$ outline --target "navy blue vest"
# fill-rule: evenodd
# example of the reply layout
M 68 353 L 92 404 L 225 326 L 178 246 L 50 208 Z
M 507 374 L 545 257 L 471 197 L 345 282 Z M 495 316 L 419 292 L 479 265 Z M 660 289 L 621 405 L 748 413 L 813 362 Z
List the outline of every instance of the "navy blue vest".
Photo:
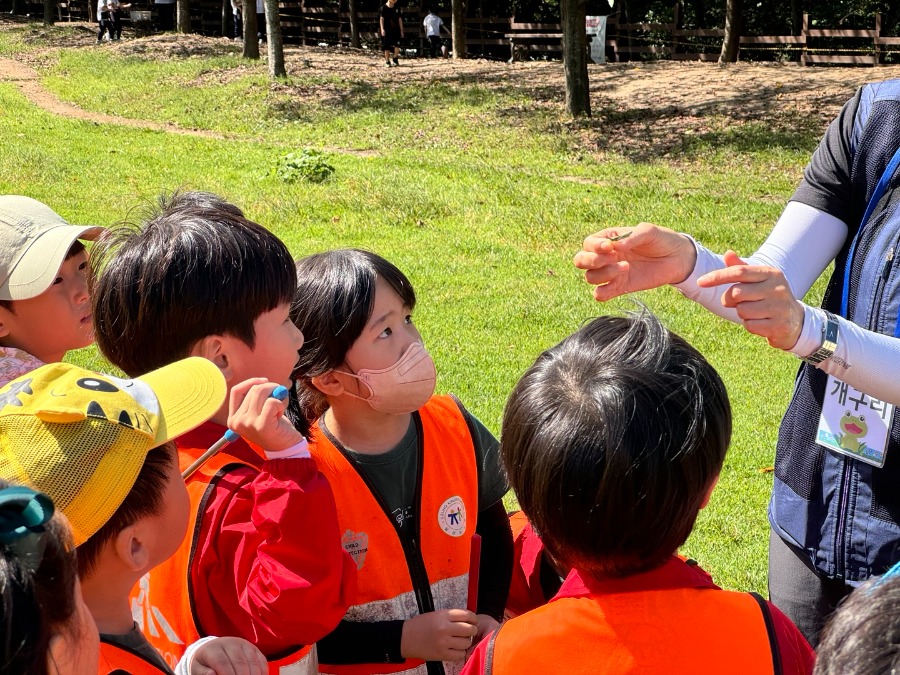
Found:
M 895 414 L 884 468 L 879 468 L 830 452 L 814 442 L 827 378 L 827 374 L 805 363 L 799 369 L 792 399 L 780 427 L 776 454 L 774 487 L 769 509 L 770 522 L 777 535 L 805 551 L 816 568 L 826 576 L 854 582 L 882 573 L 900 558 L 900 410 Z M 859 222 L 882 174 L 900 144 L 900 79 L 865 86 L 861 93 L 851 136 L 851 198 L 854 216 L 845 245 L 837 257 L 822 307 L 839 314 L 846 266 L 851 265 L 847 317 L 856 324 L 877 333 L 894 335 L 900 309 L 900 189 L 900 170 L 894 176 L 866 224 Z M 858 232 L 859 238 L 852 261 L 848 261 L 849 246 Z

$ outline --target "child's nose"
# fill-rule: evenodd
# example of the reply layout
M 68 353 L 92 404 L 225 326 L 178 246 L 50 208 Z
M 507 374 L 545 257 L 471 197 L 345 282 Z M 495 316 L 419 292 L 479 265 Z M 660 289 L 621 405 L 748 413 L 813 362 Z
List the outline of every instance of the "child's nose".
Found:
M 87 301 L 90 298 L 88 288 L 87 279 L 80 276 L 73 281 L 73 296 L 76 303 L 80 304 Z
M 303 344 L 305 339 L 303 334 L 300 330 L 296 325 L 297 324 L 292 324 L 294 328 L 295 334 L 295 340 L 297 351 L 301 348 Z

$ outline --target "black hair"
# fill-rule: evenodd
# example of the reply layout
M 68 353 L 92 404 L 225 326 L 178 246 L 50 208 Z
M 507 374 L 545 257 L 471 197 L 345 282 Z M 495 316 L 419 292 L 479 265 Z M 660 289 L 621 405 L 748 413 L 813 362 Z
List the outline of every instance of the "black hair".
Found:
M 28 535 L 41 538 L 42 553 L 39 564 L 22 556 L 17 546 L 0 544 L 0 620 L 3 629 L 0 633 L 0 675 L 48 675 L 47 664 L 51 638 L 70 622 L 76 610 L 76 586 L 77 574 L 75 553 L 70 530 L 57 513 L 45 524 L 43 533 Z M 10 486 L 7 481 L 0 479 L 0 489 Z
M 293 377 L 297 382 L 297 396 L 300 414 L 307 420 L 314 421 L 328 408 L 326 398 L 311 384 L 311 379 L 341 365 L 344 361 L 347 353 L 362 333 L 372 314 L 377 279 L 381 278 L 398 294 L 406 306 L 413 310 L 416 302 L 415 292 L 408 278 L 394 265 L 379 255 L 359 249 L 340 249 L 307 256 L 296 262 L 297 286 L 291 310 L 291 318 L 304 335 L 304 341 Z
M 507 473 L 521 506 L 552 556 L 561 563 L 600 576 L 623 576 L 655 568 L 666 561 L 689 536 L 704 498 L 719 474 L 731 436 L 731 412 L 724 384 L 705 358 L 681 338 L 670 332 L 647 311 L 627 317 L 601 316 L 541 355 L 518 382 L 510 396 L 502 419 L 501 452 Z
M 85 250 L 86 247 L 82 241 L 76 240 L 69 249 L 65 257 L 65 261 L 69 259 Z M 14 303 L 17 301 L 0 299 L 0 306 L 14 314 L 15 314 Z
M 900 577 L 869 579 L 847 596 L 829 620 L 821 635 L 814 671 L 814 675 L 879 675 L 897 672 L 900 668 Z
M 117 510 L 102 527 L 78 547 L 78 575 L 85 580 L 95 571 L 103 547 L 125 528 L 143 518 L 159 515 L 163 507 L 163 500 L 171 465 L 178 461 L 175 444 L 171 442 L 149 451 L 133 486 Z
M 162 197 L 158 206 L 140 226 L 121 226 L 103 233 L 92 250 L 97 275 L 91 289 L 96 343 L 107 358 L 130 376 L 137 376 L 186 357 L 200 340 L 211 335 L 231 335 L 253 348 L 255 344 L 254 322 L 262 314 L 292 300 L 296 283 L 293 261 L 285 245 L 271 232 L 242 216 L 239 208 L 209 193 L 186 192 Z

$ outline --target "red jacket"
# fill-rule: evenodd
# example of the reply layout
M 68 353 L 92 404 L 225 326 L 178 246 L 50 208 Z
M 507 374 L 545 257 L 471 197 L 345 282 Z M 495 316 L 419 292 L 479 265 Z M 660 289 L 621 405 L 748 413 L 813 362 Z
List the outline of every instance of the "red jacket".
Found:
M 310 458 L 266 460 L 242 439 L 227 446 L 225 452 L 254 467 L 235 467 L 223 475 L 209 492 L 203 508 L 196 548 L 190 566 L 190 592 L 201 635 L 240 636 L 255 644 L 268 657 L 300 644 L 311 644 L 333 630 L 356 597 L 356 565 L 342 547 L 333 495 L 330 486 Z M 182 465 L 198 457 L 224 434 L 225 427 L 209 422 L 176 440 Z M 149 603 L 164 613 L 177 607 L 167 589 L 149 587 Z M 168 562 L 157 568 L 163 578 L 177 578 L 179 570 L 163 571 Z M 190 546 L 193 533 L 189 533 L 182 546 Z
M 573 570 L 556 596 L 548 604 L 509 621 L 479 645 L 463 671 L 463 675 L 490 672 L 496 675 L 525 672 L 606 675 L 625 673 L 669 672 L 716 673 L 726 672 L 773 673 L 774 643 L 784 675 L 808 675 L 813 670 L 814 652 L 793 624 L 770 603 L 762 601 L 772 619 L 769 626 L 759 605 L 750 594 L 721 591 L 705 573 L 675 556 L 656 570 L 624 578 L 597 580 Z M 490 651 L 491 670 L 486 671 L 486 655 Z
M 504 618 L 509 619 L 546 604 L 549 598 L 545 597 L 540 578 L 543 544 L 532 528 L 524 512 L 518 511 L 510 515 L 510 524 L 514 540 L 514 549 L 513 570 L 508 598 Z

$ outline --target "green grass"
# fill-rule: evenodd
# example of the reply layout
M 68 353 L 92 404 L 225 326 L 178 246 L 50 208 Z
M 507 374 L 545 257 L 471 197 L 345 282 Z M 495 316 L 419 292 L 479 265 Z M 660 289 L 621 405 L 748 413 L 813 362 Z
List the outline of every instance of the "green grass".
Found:
M 570 261 L 585 235 L 604 227 L 648 220 L 689 232 L 715 250 L 753 251 L 767 234 L 799 177 L 815 138 L 807 129 L 768 135 L 760 128 L 716 132 L 691 140 L 675 158 L 640 163 L 611 155 L 601 161 L 581 151 L 576 131 L 555 108 L 539 105 L 520 89 L 490 90 L 468 80 L 421 87 L 378 88 L 347 76 L 298 76 L 271 87 L 262 68 L 231 55 L 164 61 L 65 48 L 50 55 L 43 85 L 82 108 L 234 134 L 227 140 L 197 138 L 74 121 L 47 114 L 27 102 L 13 85 L 0 84 L 0 193 L 25 193 L 47 202 L 74 222 L 109 224 L 138 215 L 135 209 L 165 190 L 184 187 L 221 193 L 283 238 L 295 256 L 338 246 L 368 247 L 392 260 L 411 277 L 420 300 L 415 318 L 439 366 L 439 391 L 454 391 L 487 426 L 498 433 L 505 397 L 532 359 L 593 316 L 632 308 L 638 299 L 707 355 L 726 380 L 734 408 L 736 434 L 717 490 L 684 551 L 702 563 L 724 587 L 765 591 L 767 534 L 766 511 L 777 426 L 789 396 L 796 361 L 664 288 L 600 306 Z M 323 184 L 284 184 L 267 174 L 286 152 L 305 147 L 375 151 L 369 156 L 337 152 L 330 157 L 336 174 Z M 0 32 L 0 55 L 34 49 L 25 28 Z M 325 84 L 335 91 L 331 98 L 302 97 L 298 92 Z M 103 364 L 92 349 L 71 355 L 72 360 L 99 367 Z

